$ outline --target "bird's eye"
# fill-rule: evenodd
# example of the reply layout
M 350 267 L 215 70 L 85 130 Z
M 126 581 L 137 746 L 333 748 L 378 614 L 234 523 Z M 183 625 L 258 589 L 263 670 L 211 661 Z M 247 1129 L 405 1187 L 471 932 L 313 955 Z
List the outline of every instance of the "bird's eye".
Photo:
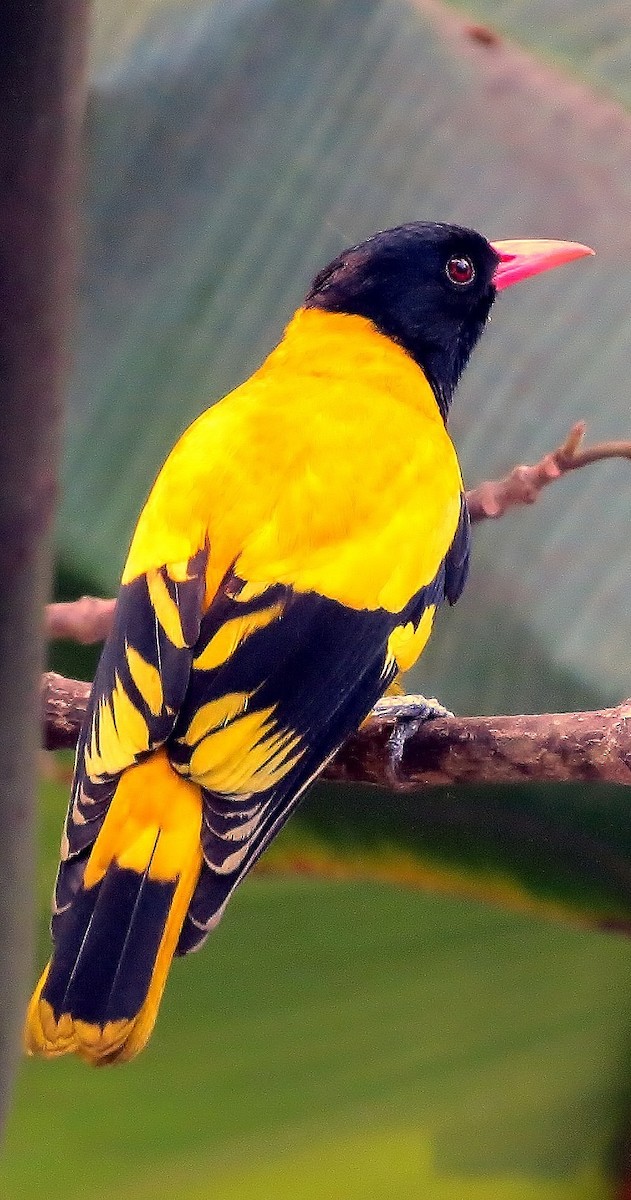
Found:
M 471 260 L 466 256 L 455 255 L 450 258 L 446 265 L 446 272 L 448 277 L 451 282 L 457 285 L 462 286 L 470 284 L 475 279 L 475 269 Z

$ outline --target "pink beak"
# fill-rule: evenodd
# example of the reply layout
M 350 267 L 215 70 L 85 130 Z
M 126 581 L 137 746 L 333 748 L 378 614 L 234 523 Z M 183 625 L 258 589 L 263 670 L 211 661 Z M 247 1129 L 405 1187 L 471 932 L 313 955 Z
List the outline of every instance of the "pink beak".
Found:
M 497 290 L 501 290 L 521 280 L 581 257 L 594 255 L 595 251 L 584 245 L 572 242 L 533 239 L 517 240 L 492 241 L 491 245 L 500 259 L 493 278 L 493 282 Z

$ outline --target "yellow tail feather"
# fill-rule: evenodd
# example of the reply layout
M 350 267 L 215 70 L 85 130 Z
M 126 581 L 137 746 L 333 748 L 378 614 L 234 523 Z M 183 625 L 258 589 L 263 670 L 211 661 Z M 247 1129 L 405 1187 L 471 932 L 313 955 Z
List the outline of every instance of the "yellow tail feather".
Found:
M 201 867 L 200 829 L 202 808 L 200 788 L 174 773 L 163 750 L 123 773 L 86 867 L 82 887 L 73 902 L 73 926 L 62 926 L 52 959 L 43 972 L 28 1008 L 24 1036 L 26 1052 L 50 1058 L 73 1052 L 94 1065 L 128 1061 L 144 1047 L 153 1029 L 170 965 Z M 121 911 L 128 917 L 127 928 L 120 929 Z M 117 1005 L 125 1011 L 112 1013 Z

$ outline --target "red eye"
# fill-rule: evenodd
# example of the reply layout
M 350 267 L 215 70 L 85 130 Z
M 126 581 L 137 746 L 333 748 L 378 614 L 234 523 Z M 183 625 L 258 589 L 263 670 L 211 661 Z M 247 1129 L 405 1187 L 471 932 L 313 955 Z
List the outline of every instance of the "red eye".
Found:
M 470 284 L 475 277 L 475 270 L 472 262 L 467 256 L 452 256 L 448 261 L 446 265 L 446 273 L 451 282 L 459 286 Z

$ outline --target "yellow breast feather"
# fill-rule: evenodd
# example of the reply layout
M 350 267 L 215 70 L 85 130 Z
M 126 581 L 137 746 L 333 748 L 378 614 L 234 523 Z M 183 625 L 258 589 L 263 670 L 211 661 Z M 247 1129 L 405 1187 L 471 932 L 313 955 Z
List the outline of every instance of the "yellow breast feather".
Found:
M 409 356 L 362 317 L 300 309 L 290 324 L 283 341 L 251 379 L 199 418 L 180 440 L 161 471 L 137 526 L 122 582 L 165 563 L 186 560 L 208 539 L 210 549 L 207 581 L 207 603 L 228 570 L 235 564 L 240 576 L 256 587 L 282 582 L 300 591 L 313 591 L 356 608 L 401 610 L 417 589 L 431 581 L 452 540 L 458 522 L 462 481 L 456 456 L 425 375 Z

